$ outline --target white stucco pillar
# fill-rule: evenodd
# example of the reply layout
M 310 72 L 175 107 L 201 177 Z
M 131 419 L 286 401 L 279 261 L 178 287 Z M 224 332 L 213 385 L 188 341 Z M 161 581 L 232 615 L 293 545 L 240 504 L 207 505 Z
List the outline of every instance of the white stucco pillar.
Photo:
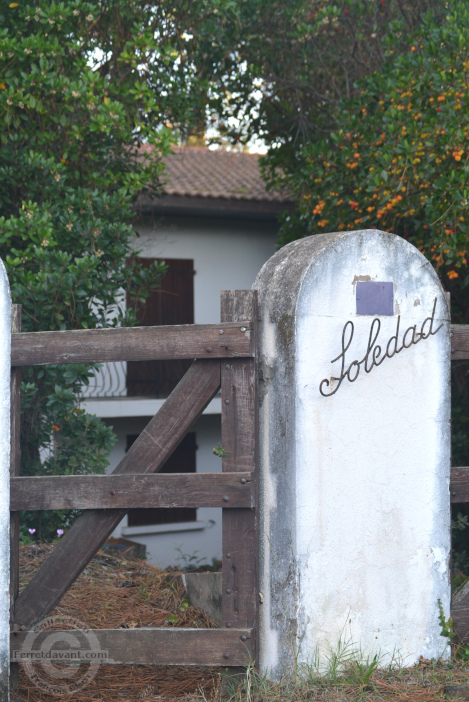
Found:
M 261 591 L 260 664 L 274 679 L 295 660 L 306 663 L 319 654 L 322 659 L 341 642 L 360 647 L 364 654 L 398 656 L 404 665 L 412 665 L 422 654 L 426 659 L 444 655 L 447 640 L 440 636 L 438 599 L 449 617 L 450 595 L 449 572 L 450 536 L 450 318 L 446 297 L 434 269 L 418 250 L 398 236 L 374 230 L 316 235 L 285 246 L 264 265 L 254 285 L 259 294 L 260 338 Z

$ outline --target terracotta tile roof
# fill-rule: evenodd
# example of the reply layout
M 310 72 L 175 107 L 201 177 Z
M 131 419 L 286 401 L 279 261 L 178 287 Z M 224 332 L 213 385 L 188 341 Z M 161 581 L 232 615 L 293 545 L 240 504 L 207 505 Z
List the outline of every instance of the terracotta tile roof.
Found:
M 220 150 L 215 151 L 199 147 L 174 147 L 171 154 L 164 158 L 166 167 L 162 177 L 164 194 L 168 195 L 237 200 L 281 203 L 293 201 L 288 193 L 272 189 L 268 191 L 260 174 L 258 154 L 231 152 Z

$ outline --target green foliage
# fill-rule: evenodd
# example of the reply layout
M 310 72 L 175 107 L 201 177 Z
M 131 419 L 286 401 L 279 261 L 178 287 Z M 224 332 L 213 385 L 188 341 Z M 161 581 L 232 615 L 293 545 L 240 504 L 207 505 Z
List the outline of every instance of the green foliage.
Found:
M 469 40 L 469 8 L 465 3 L 448 2 L 443 17 L 436 12 L 426 14 L 412 34 L 397 32 L 398 42 L 389 46 L 380 69 L 363 78 L 355 87 L 355 94 L 329 106 L 329 127 L 321 139 L 316 135 L 299 143 L 293 161 L 279 160 L 285 171 L 276 179 L 288 186 L 299 201 L 297 214 L 284 216 L 280 237 L 280 245 L 307 235 L 331 231 L 362 229 L 379 229 L 396 233 L 417 246 L 434 266 L 451 295 L 452 318 L 454 323 L 467 323 L 469 316 L 468 282 L 469 198 L 469 152 L 467 146 L 469 123 L 469 65 L 466 46 Z M 453 465 L 465 465 L 469 456 L 469 379 L 466 362 L 453 363 Z M 464 547 L 463 538 L 456 536 L 458 550 Z
M 469 521 L 467 516 L 463 515 L 459 512 L 457 515 L 456 519 L 452 521 L 452 529 L 462 531 L 466 529 L 469 525 Z
M 191 554 L 182 552 L 182 544 L 175 548 L 178 554 L 176 558 L 180 570 L 195 570 L 201 567 L 206 561 L 206 557 L 200 555 L 200 551 L 196 550 Z
M 310 233 L 363 228 L 379 228 L 399 234 L 420 248 L 449 282 L 461 276 L 467 284 L 468 199 L 469 195 L 467 137 L 469 122 L 469 98 L 466 87 L 469 71 L 466 48 L 469 37 L 469 8 L 458 3 L 448 13 L 445 23 L 441 23 L 432 15 L 427 16 L 418 31 L 409 41 L 408 51 L 395 57 L 394 49 L 389 49 L 382 70 L 363 80 L 359 96 L 341 104 L 335 116 L 336 128 L 324 139 L 303 147 L 300 156 L 302 167 L 287 180 L 301 201 L 300 214 L 284 224 L 282 243 L 297 236 L 302 229 Z
M 133 0 L 53 2 L 42 0 L 2 5 L 0 13 L 0 117 L 2 121 L 0 173 L 0 252 L 10 280 L 13 302 L 22 304 L 23 331 L 91 328 L 132 324 L 136 320 L 131 304 L 125 312 L 118 303 L 126 292 L 132 300 L 144 300 L 149 291 L 157 285 L 166 268 L 161 264 L 142 271 L 131 257 L 133 204 L 140 192 L 158 194 L 162 155 L 168 152 L 173 138 L 170 126 L 181 136 L 196 123 L 207 92 L 207 80 L 195 70 L 191 57 L 195 29 L 201 22 L 210 27 L 230 3 L 226 0 L 151 4 Z M 23 474 L 103 473 L 114 438 L 112 432 L 102 421 L 83 412 L 79 399 L 81 386 L 88 383 L 93 367 L 79 365 L 28 368 L 23 371 L 21 445 Z M 58 527 L 67 526 L 73 515 L 54 513 L 46 515 L 27 514 L 24 525 L 36 530 L 34 537 L 53 538 Z
M 372 676 L 375 670 L 377 670 L 379 664 L 378 655 L 376 653 L 371 661 L 362 662 L 358 661 L 354 661 L 351 666 L 349 672 L 352 681 L 362 687 L 368 687 L 370 684 Z
M 442 600 L 438 599 L 439 613 L 439 622 L 442 628 L 440 632 L 442 636 L 447 637 L 452 644 L 456 644 L 457 635 L 454 629 L 454 625 L 452 617 L 446 619 L 441 601 Z M 467 664 L 469 660 L 469 644 L 462 642 L 454 646 L 454 653 L 455 657 Z
M 216 110 L 211 116 L 223 137 L 243 142 L 260 137 L 269 148 L 268 168 L 295 166 L 298 150 L 304 144 L 322 137 L 334 128 L 335 110 L 340 100 L 355 95 L 356 81 L 381 68 L 384 60 L 384 50 L 390 42 L 398 52 L 406 45 L 407 37 L 418 27 L 424 14 L 431 9 L 444 14 L 444 3 L 440 0 L 342 0 L 332 3 L 325 0 L 296 0 L 292 3 L 281 0 L 246 0 L 232 3 L 228 22 L 221 22 L 215 36 L 197 34 L 205 72 L 212 80 L 210 108 Z M 220 84 L 225 87 L 225 94 L 216 89 Z M 211 99 L 218 92 L 218 102 Z
M 222 448 L 220 444 L 217 445 L 217 446 L 213 448 L 213 454 L 220 458 L 222 458 L 230 455 L 230 452 L 229 452 Z
M 452 642 L 456 636 L 454 629 L 453 621 L 451 617 L 447 620 L 446 620 L 442 604 L 440 599 L 438 599 L 439 613 L 438 619 L 442 629 L 440 633 L 443 636 L 449 638 Z

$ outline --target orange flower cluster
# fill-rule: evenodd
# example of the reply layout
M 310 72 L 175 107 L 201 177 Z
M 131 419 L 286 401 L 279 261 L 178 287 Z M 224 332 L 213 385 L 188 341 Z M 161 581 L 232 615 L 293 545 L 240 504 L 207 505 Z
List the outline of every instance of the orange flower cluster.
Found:
M 377 211 L 377 217 L 378 219 L 382 217 L 388 211 L 390 211 L 403 199 L 401 195 L 397 195 L 396 197 L 391 198 L 385 206 Z
M 320 200 L 313 210 L 313 214 L 316 215 L 320 215 L 326 204 L 324 200 Z

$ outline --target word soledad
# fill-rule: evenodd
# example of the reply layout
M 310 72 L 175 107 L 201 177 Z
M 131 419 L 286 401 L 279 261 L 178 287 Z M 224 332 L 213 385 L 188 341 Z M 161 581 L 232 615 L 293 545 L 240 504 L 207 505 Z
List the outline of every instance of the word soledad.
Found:
M 400 322 L 400 317 L 398 315 L 396 333 L 387 341 L 386 351 L 379 361 L 382 350 L 381 346 L 375 345 L 381 326 L 379 318 L 373 319 L 371 326 L 366 354 L 361 361 L 354 360 L 345 371 L 345 355 L 351 344 L 354 333 L 354 325 L 352 321 L 348 321 L 344 326 L 342 334 L 342 351 L 331 363 L 341 360 L 341 373 L 339 377 L 332 377 L 330 381 L 338 381 L 338 385 L 330 392 L 323 392 L 323 386 L 329 387 L 331 383 L 328 379 L 323 379 L 319 387 L 320 393 L 325 397 L 334 395 L 339 389 L 346 376 L 350 382 L 354 382 L 359 375 L 361 365 L 364 365 L 365 372 L 369 373 L 375 366 L 379 366 L 387 358 L 391 358 L 403 350 L 438 332 L 442 328 L 443 323 L 434 331 L 433 326 L 437 300 L 435 297 L 432 314 L 423 321 L 420 332 L 416 331 L 417 325 L 410 326 L 405 332 L 402 339 L 402 345 L 398 349 L 398 342 Z M 431 323 L 428 332 L 424 331 L 427 323 Z M 348 329 L 350 329 L 348 341 L 346 341 Z M 407 338 L 411 331 L 410 342 Z

